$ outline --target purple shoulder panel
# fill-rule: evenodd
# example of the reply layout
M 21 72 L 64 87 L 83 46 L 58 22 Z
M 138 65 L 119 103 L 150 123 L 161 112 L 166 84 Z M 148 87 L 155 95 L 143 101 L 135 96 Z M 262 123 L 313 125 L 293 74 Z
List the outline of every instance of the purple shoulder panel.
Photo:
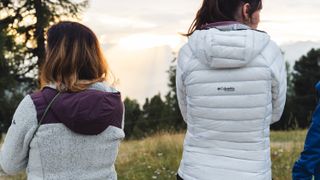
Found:
M 84 91 L 75 93 L 65 92 L 60 95 L 56 100 L 50 109 L 42 124 L 62 123 L 66 126 L 73 131 L 77 133 L 89 135 L 94 135 L 98 134 L 102 132 L 109 126 L 114 126 L 120 128 L 122 127 L 123 109 L 123 105 L 120 93 L 114 93 L 104 92 L 96 90 L 86 90 Z M 31 95 L 32 100 L 33 100 L 36 107 L 38 121 L 39 121 L 45 110 L 47 106 L 58 91 L 54 89 L 46 87 L 41 92 L 37 92 Z
M 37 116 L 38 124 L 40 120 L 48 105 L 51 101 L 57 92 L 57 91 L 53 89 L 46 88 L 41 91 L 36 92 L 30 95 L 33 101 L 36 108 Z M 54 114 L 50 111 L 49 110 L 45 118 L 42 123 L 42 124 L 46 124 L 59 123 L 59 121 L 57 121 L 57 118 L 54 118 Z

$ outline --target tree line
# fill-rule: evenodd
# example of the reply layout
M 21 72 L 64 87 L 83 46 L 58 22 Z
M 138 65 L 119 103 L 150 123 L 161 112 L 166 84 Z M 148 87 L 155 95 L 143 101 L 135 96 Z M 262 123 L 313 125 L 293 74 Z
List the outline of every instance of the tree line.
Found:
M 11 123 L 12 116 L 18 104 L 25 95 L 37 89 L 39 85 L 38 81 L 39 69 L 44 61 L 45 51 L 45 33 L 48 27 L 54 23 L 64 19 L 67 17 L 75 19 L 79 18 L 80 14 L 88 5 L 88 0 L 79 0 L 75 1 L 65 0 L 23 0 L 19 1 L 11 0 L 2 0 L 0 3 L 0 104 L 0 134 L 6 132 Z M 320 50 L 312 49 L 308 53 L 297 60 L 291 69 L 287 63 L 288 86 L 287 101 L 284 113 L 280 121 L 271 127 L 275 130 L 287 130 L 301 128 L 306 128 L 309 126 L 312 114 L 318 100 L 317 93 L 314 88 L 315 84 L 320 80 Z M 180 113 L 176 96 L 175 74 L 176 70 L 173 64 L 168 71 L 168 80 L 169 92 L 163 96 L 157 94 L 151 98 L 147 98 L 144 104 L 141 107 L 138 102 L 129 98 L 124 100 L 126 110 L 125 115 L 125 130 L 127 138 L 140 138 L 161 131 L 178 131 L 185 130 L 186 126 Z
M 147 98 L 141 109 L 139 104 L 136 100 L 132 100 L 129 98 L 124 99 L 125 110 L 125 126 L 124 130 L 127 138 L 141 138 L 162 131 L 170 131 L 177 132 L 186 129 L 186 125 L 182 117 L 180 112 L 176 94 L 176 80 L 175 82 L 176 69 L 174 65 L 171 65 L 168 71 L 169 77 L 168 85 L 170 89 L 163 99 L 160 93 L 156 95 L 151 98 Z
M 320 49 L 311 49 L 308 53 L 296 61 L 292 70 L 290 67 L 290 63 L 286 63 L 288 88 L 285 109 L 280 121 L 272 125 L 270 129 L 277 130 L 290 130 L 308 128 L 311 121 L 313 111 L 315 108 L 318 100 L 318 96 L 316 91 L 315 86 L 320 79 Z M 176 97 L 176 89 L 175 80 L 176 70 L 174 65 L 170 67 L 168 72 L 169 76 L 169 93 L 162 100 L 160 93 L 149 99 L 147 99 L 141 109 L 136 100 L 131 100 L 127 97 L 124 102 L 126 110 L 125 118 L 126 117 L 125 131 L 128 138 L 140 138 L 159 131 L 177 131 L 184 130 L 186 127 L 179 110 L 178 103 Z
M 312 119 L 313 112 L 318 102 L 319 97 L 317 92 L 315 86 L 320 80 L 320 49 L 312 49 L 306 54 L 299 58 L 295 63 L 291 71 L 290 66 L 287 62 L 287 78 L 288 84 L 287 99 L 285 109 L 282 117 L 280 121 L 272 126 L 273 129 L 278 130 L 288 130 L 300 128 L 308 128 Z

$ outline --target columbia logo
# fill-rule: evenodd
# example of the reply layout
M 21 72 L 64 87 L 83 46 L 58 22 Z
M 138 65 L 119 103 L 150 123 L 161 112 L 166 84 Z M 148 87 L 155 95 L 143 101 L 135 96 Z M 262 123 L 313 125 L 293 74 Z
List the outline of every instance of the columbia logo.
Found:
M 234 92 L 235 90 L 235 88 L 233 87 L 218 87 L 217 90 L 220 91 L 230 92 Z

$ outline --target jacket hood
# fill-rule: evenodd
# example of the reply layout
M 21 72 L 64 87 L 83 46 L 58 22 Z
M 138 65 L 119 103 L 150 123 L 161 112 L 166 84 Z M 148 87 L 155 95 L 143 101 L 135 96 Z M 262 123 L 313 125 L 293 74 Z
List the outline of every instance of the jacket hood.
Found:
M 237 23 L 221 23 L 211 24 L 203 30 L 198 30 L 193 33 L 188 42 L 188 44 L 196 57 L 204 64 L 208 65 L 210 67 L 218 69 L 221 68 L 239 68 L 245 66 L 249 63 L 256 57 L 257 57 L 270 41 L 269 35 L 264 32 L 260 31 L 253 30 L 249 27 L 245 25 Z
M 120 128 L 122 127 L 123 111 L 123 105 L 121 100 L 121 96 L 119 92 L 104 92 L 100 90 L 89 89 L 84 91 L 75 93 L 71 93 L 67 92 L 61 93 L 54 103 L 52 105 L 45 119 L 41 124 L 58 123 L 62 123 L 71 130 L 75 132 L 80 134 L 91 135 L 95 135 L 99 134 L 104 131 L 107 127 L 111 125 Z M 39 121 L 48 103 L 50 102 L 57 92 L 54 88 L 46 87 L 41 92 L 42 98 L 45 103 L 41 103 L 37 98 L 32 98 L 36 100 L 36 108 L 38 106 L 37 110 L 38 112 L 38 119 Z

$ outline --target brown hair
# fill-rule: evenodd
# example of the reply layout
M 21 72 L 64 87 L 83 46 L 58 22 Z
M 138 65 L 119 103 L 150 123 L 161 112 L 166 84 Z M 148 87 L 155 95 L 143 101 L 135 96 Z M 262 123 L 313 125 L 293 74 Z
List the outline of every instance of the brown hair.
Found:
M 49 83 L 56 83 L 58 91 L 67 91 L 76 92 L 84 90 L 93 83 L 105 81 L 108 75 L 108 67 L 107 62 L 103 54 L 96 35 L 87 27 L 79 23 L 75 22 L 64 21 L 54 25 L 48 30 L 47 35 L 46 58 L 41 70 L 41 87 Z
M 250 5 L 249 15 L 251 16 L 254 12 L 262 8 L 262 0 L 203 0 L 203 3 L 201 7 L 197 13 L 195 18 L 190 27 L 187 34 L 184 35 L 189 36 L 191 36 L 195 30 L 200 30 L 202 26 L 211 23 L 219 22 L 224 21 L 235 21 L 236 19 L 235 20 L 236 13 L 241 4 L 245 3 L 249 3 Z

